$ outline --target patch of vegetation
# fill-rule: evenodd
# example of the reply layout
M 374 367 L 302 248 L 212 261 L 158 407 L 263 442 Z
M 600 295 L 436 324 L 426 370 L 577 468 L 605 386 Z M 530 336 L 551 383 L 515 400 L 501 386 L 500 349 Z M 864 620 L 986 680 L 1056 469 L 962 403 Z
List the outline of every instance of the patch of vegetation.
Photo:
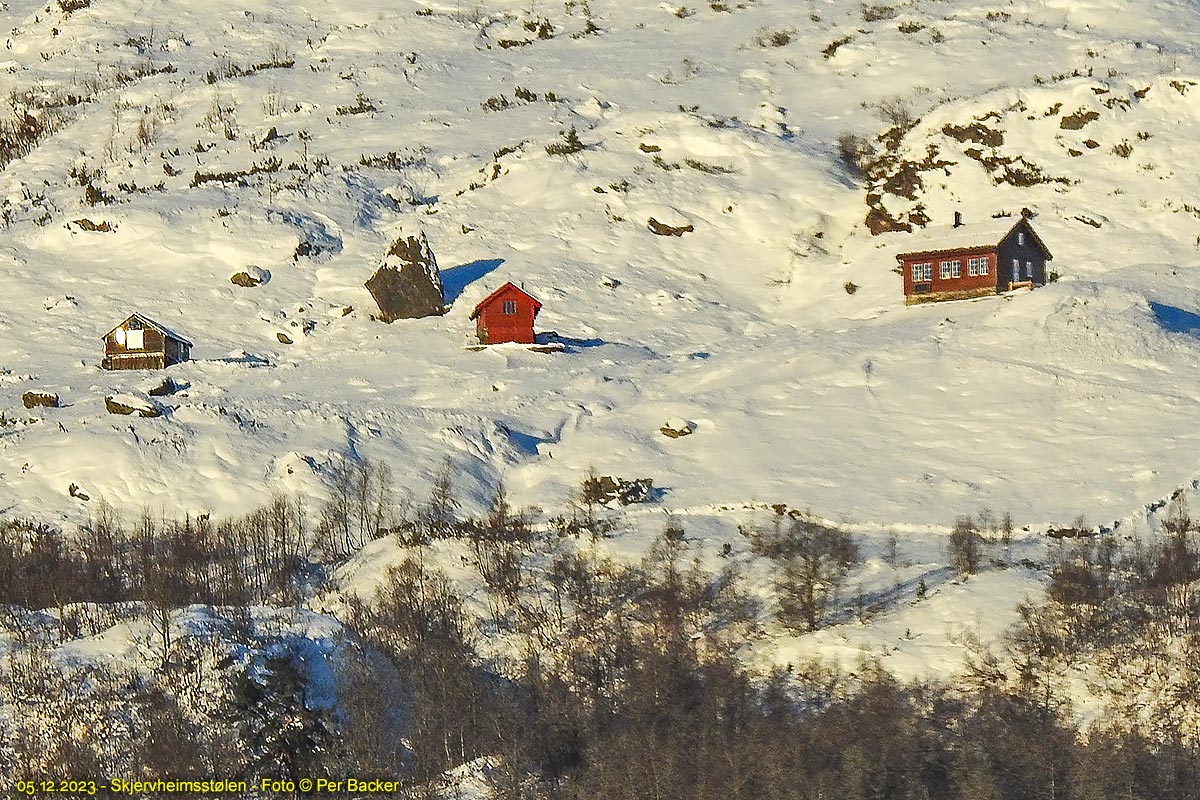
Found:
M 365 114 L 375 112 L 377 109 L 371 100 L 364 93 L 358 92 L 354 105 L 342 106 L 336 107 L 336 115 L 341 116 Z
M 402 171 L 413 166 L 425 163 L 425 157 L 419 153 L 424 152 L 423 148 L 418 150 L 418 154 L 404 154 L 394 151 L 381 154 L 360 154 L 359 162 L 360 166 L 395 171 Z
M 1134 149 L 1132 144 L 1127 140 L 1123 139 L 1122 141 L 1114 145 L 1111 150 L 1112 153 L 1122 158 L 1128 159 L 1131 155 Z
M 844 289 L 848 295 L 854 295 L 858 291 L 859 287 L 858 285 L 851 281 L 847 281 L 844 285 Z
M 535 33 L 538 39 L 547 40 L 552 39 L 555 29 L 548 19 L 541 17 L 531 20 L 526 20 L 523 24 L 524 29 L 532 33 Z
M 1098 112 L 1084 108 L 1081 108 L 1072 114 L 1061 117 L 1059 125 L 1062 130 L 1079 130 L 1100 117 Z
M 496 112 L 508 108 L 512 105 L 506 96 L 502 94 L 490 97 L 481 103 L 481 107 L 486 111 Z
M 584 150 L 585 146 L 579 138 L 576 128 L 572 126 L 568 130 L 560 132 L 563 140 L 546 146 L 546 152 L 551 155 L 570 155 Z
M 988 128 L 979 121 L 966 126 L 957 126 L 947 123 L 942 130 L 943 134 L 960 142 L 972 142 L 995 148 L 1004 144 L 1004 135 L 1002 131 Z
M 792 42 L 797 33 L 796 29 L 790 28 L 772 29 L 768 27 L 762 27 L 757 30 L 752 38 L 752 43 L 756 46 L 765 48 L 770 47 L 778 48 L 786 46 Z
M 66 17 L 75 12 L 90 7 L 90 0 L 57 0 L 57 4 Z
M 510 49 L 532 45 L 533 40 L 529 39 L 513 40 L 515 39 L 501 39 L 496 43 L 503 49 Z
M 911 20 L 902 23 L 898 26 L 898 30 L 903 33 L 908 34 L 917 33 L 925 28 L 924 24 Z
M 729 174 L 733 172 L 733 169 L 719 165 L 710 164 L 693 159 L 688 158 L 684 161 L 688 166 L 695 170 L 709 174 Z
M 253 175 L 277 173 L 283 164 L 279 158 L 269 158 L 263 162 L 253 164 L 248 170 L 221 172 L 211 172 L 195 171 L 190 185 L 193 189 L 208 183 L 220 183 L 241 186 L 248 186 L 252 185 L 249 180 Z
M 824 58 L 829 59 L 833 58 L 839 48 L 853 41 L 853 35 L 846 35 L 827 44 L 821 51 Z
M 861 16 L 864 21 L 869 22 L 881 21 L 894 19 L 898 14 L 897 9 L 891 6 L 883 5 L 877 5 L 873 6 L 863 6 L 861 10 Z

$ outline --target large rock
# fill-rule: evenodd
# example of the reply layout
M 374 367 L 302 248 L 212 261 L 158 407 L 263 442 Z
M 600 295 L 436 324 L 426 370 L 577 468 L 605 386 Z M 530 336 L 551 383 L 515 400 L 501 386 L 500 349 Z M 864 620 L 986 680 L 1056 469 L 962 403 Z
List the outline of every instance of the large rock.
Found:
M 104 399 L 106 408 L 110 414 L 123 415 L 137 415 L 144 418 L 151 418 L 161 416 L 163 410 L 151 400 L 130 394 L 106 395 Z
M 49 392 L 35 391 L 30 391 L 23 394 L 22 399 L 25 408 L 30 409 L 37 407 L 44 407 L 57 408 L 60 404 L 60 399 L 58 394 Z
M 389 323 L 397 319 L 410 319 L 443 314 L 445 310 L 443 285 L 437 264 L 424 232 L 414 234 L 402 233 L 389 248 L 383 264 L 365 284 L 379 307 L 381 320 Z

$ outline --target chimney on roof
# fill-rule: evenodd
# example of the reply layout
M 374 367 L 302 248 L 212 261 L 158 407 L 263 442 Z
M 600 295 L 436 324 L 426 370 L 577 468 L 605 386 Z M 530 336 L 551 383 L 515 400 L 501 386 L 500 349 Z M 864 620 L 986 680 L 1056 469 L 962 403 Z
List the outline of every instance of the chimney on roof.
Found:
M 963 217 L 961 211 L 954 211 L 954 220 L 953 227 L 958 228 L 963 226 Z
M 1034 216 L 1034 212 L 1026 206 L 1021 209 L 1021 214 L 1022 218 L 1026 219 L 1030 219 Z

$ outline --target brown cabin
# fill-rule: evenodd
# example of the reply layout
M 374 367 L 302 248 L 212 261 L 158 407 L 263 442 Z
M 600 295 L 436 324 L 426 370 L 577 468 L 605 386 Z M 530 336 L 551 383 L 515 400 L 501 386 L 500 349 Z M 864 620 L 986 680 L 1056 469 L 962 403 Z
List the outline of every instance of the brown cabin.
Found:
M 482 300 L 475 308 L 470 318 L 476 320 L 478 340 L 482 344 L 495 344 L 507 342 L 534 344 L 534 320 L 542 305 L 538 300 L 511 282 L 507 282 Z
M 930 227 L 909 235 L 908 249 L 896 256 L 901 271 L 906 304 L 970 298 L 1044 285 L 1047 280 L 1046 264 L 1054 258 L 1031 224 L 1028 214 L 1024 214 L 1019 218 L 997 218 L 978 225 L 963 224 L 961 213 L 956 213 L 953 227 Z
M 129 370 L 160 369 L 189 360 L 192 343 L 163 326 L 144 316 L 135 313 L 104 335 L 105 353 L 101 365 L 105 370 Z

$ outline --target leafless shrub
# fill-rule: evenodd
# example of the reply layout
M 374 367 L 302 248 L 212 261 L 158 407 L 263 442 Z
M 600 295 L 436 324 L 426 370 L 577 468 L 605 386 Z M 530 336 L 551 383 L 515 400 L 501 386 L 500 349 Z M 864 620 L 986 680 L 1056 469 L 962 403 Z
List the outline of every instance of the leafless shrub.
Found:
M 914 115 L 909 101 L 900 97 L 896 97 L 880 101 L 877 106 L 877 112 L 882 119 L 900 131 L 910 130 L 918 120 Z
M 951 563 L 957 573 L 964 576 L 973 574 L 977 572 L 982 561 L 983 538 L 975 521 L 970 516 L 959 516 L 956 521 L 948 541 L 949 552 Z
M 862 175 L 868 174 L 869 167 L 875 156 L 875 149 L 870 140 L 861 136 L 847 132 L 840 135 L 837 141 L 837 150 L 839 158 L 850 169 Z

